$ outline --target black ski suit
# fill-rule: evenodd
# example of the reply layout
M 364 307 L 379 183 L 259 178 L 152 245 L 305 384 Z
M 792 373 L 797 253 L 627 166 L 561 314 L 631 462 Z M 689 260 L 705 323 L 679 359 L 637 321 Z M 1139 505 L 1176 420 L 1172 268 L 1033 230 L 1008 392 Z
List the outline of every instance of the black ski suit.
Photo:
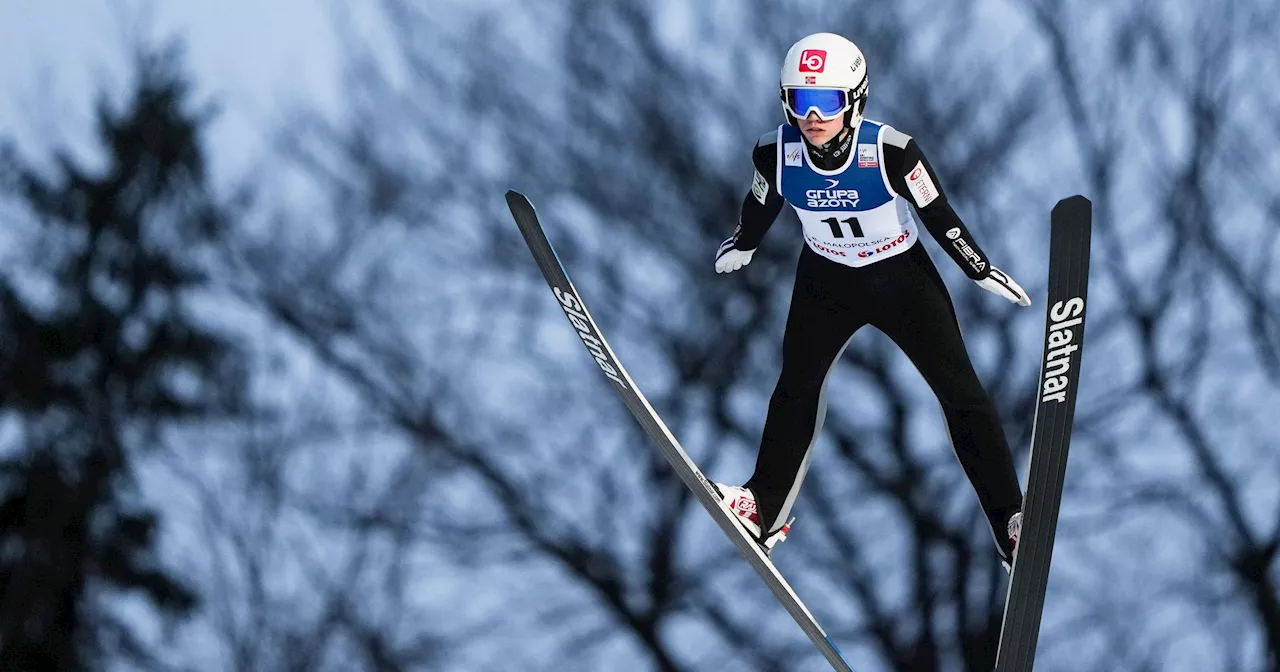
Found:
M 988 517 L 1002 557 L 1011 552 L 1004 528 L 1011 514 L 1021 508 L 1022 495 L 1007 440 L 993 406 L 970 361 L 947 288 L 921 244 L 914 222 L 904 214 L 910 209 L 971 279 L 985 278 L 991 266 L 951 206 L 915 140 L 889 126 L 865 120 L 823 155 L 799 139 L 798 131 L 785 125 L 759 139 L 752 156 L 756 172 L 751 191 L 745 196 L 734 240 L 735 249 L 754 250 L 787 201 L 795 206 L 804 226 L 806 244 L 800 255 L 783 341 L 781 374 L 771 397 L 754 473 L 745 485 L 755 494 L 763 530 L 777 531 L 788 518 L 808 468 L 811 449 L 820 431 L 826 408 L 826 379 L 854 333 L 867 324 L 886 334 L 909 357 L 939 400 L 953 447 Z M 880 211 L 871 211 L 879 192 Z M 884 185 L 876 185 L 875 172 L 879 172 Z

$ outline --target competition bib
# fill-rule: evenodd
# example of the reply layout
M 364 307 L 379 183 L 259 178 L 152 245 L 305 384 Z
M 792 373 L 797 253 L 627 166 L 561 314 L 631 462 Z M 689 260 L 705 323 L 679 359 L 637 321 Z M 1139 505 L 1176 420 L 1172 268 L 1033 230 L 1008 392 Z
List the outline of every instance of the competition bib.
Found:
M 856 131 L 858 136 L 842 169 L 825 171 L 812 166 L 799 129 L 786 124 L 779 127 L 777 190 L 795 210 L 802 224 L 805 242 L 813 251 L 830 260 L 849 266 L 860 267 L 903 252 L 915 244 L 918 230 L 908 202 L 891 191 L 882 167 L 880 137 L 882 124 L 864 119 Z

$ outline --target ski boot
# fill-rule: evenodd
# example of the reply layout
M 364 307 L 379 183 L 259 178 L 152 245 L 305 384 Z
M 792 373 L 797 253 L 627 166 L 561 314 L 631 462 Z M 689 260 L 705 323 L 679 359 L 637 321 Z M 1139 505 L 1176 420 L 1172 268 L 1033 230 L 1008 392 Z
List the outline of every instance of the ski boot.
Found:
M 732 486 L 713 482 L 713 486 L 721 496 L 724 502 L 735 515 L 735 519 L 767 556 L 777 544 L 785 540 L 794 521 L 794 517 L 777 530 L 762 536 L 754 494 L 749 489 L 739 486 Z
M 1009 557 L 1004 557 L 1003 549 L 1001 549 L 1001 558 L 1002 564 L 1007 572 L 1011 572 L 1013 562 L 1015 558 L 1017 545 L 1020 537 L 1023 515 L 1021 511 L 1016 511 L 1010 518 L 1007 524 L 1006 528 L 1009 541 Z

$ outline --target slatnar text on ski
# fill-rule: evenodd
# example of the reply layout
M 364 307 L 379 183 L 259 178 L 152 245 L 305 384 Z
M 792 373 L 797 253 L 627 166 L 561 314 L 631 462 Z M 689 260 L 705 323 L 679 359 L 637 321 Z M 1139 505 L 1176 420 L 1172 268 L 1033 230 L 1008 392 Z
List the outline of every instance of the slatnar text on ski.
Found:
M 1068 384 L 1068 374 L 1071 368 L 1071 354 L 1079 349 L 1078 345 L 1073 343 L 1074 337 L 1073 327 L 1080 324 L 1082 320 L 1079 316 L 1084 311 L 1085 301 L 1078 296 L 1064 302 L 1060 301 L 1054 304 L 1050 312 L 1052 322 L 1047 337 L 1042 403 L 1050 401 L 1064 402 Z

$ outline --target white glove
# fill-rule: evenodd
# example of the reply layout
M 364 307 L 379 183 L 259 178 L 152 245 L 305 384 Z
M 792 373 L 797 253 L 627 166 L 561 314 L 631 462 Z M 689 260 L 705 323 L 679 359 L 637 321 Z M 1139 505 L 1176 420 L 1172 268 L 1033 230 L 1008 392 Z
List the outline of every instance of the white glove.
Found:
M 728 273 L 741 269 L 749 264 L 755 249 L 744 251 L 733 248 L 734 240 L 731 238 L 724 241 L 720 246 L 717 253 L 715 265 L 717 273 Z
M 981 287 L 1008 300 L 1021 306 L 1029 306 L 1031 301 L 1026 292 L 1011 278 L 1001 270 L 993 266 L 987 277 L 976 281 Z

